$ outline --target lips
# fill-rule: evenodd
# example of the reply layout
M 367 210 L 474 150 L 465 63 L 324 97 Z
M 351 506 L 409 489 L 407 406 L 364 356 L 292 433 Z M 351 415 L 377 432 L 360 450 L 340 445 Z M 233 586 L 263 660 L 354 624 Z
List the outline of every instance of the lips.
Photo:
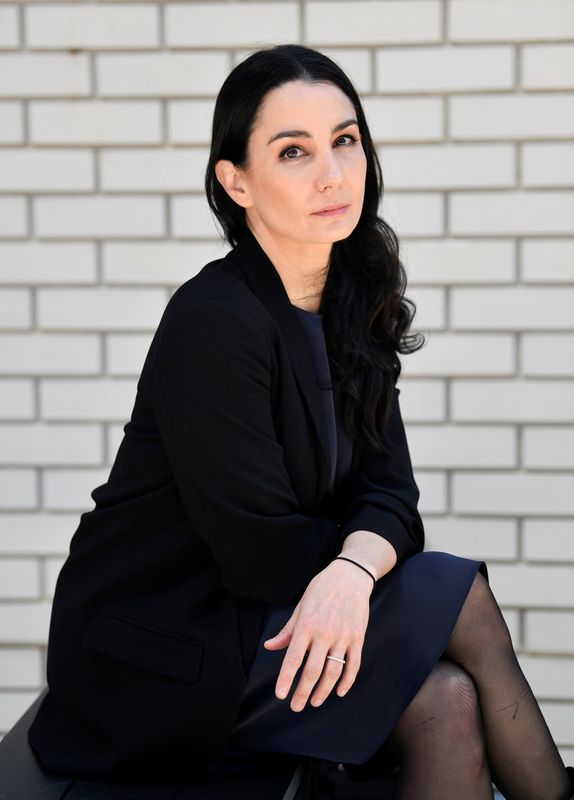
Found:
M 348 204 L 340 203 L 342 204 L 336 204 L 327 206 L 313 213 L 321 213 L 329 211 L 334 211 L 334 210 L 346 208 Z

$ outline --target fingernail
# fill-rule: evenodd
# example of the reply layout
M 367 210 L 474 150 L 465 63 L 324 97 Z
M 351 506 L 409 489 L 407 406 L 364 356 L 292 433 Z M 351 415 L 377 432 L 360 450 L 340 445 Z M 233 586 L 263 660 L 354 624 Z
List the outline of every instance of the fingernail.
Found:
M 277 694 L 280 699 L 284 699 L 287 695 L 287 690 L 285 687 L 281 687 L 277 689 Z

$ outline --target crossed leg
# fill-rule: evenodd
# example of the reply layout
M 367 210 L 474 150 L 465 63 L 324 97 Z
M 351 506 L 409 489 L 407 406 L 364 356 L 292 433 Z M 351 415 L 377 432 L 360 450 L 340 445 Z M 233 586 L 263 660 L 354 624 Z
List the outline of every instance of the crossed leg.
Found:
M 412 800 L 423 797 L 427 800 L 454 800 L 462 797 L 480 800 L 491 798 L 490 775 L 507 800 L 568 800 L 573 795 L 569 776 L 531 689 L 518 663 L 509 632 L 497 602 L 484 576 L 478 571 L 440 661 L 403 713 L 385 745 L 397 750 L 401 766 L 401 800 Z

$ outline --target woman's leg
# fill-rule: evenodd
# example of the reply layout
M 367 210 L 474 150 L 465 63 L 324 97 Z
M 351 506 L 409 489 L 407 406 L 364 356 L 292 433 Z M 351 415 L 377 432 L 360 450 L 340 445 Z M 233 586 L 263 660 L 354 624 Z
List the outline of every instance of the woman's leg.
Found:
M 399 762 L 399 797 L 403 800 L 459 800 L 493 800 L 492 784 L 486 758 L 479 704 L 474 681 L 464 670 L 446 659 L 440 659 L 402 715 L 383 746 L 396 754 Z
M 509 632 L 497 602 L 487 581 L 481 573 L 477 574 L 443 654 L 466 670 L 472 677 L 476 685 L 481 711 L 488 762 L 495 783 L 507 800 L 568 800 L 572 793 L 569 776 L 531 689 L 518 663 Z

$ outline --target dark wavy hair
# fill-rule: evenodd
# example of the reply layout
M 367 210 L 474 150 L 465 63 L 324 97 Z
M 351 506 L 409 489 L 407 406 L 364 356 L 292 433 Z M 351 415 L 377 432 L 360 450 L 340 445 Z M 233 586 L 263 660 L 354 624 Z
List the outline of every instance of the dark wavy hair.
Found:
M 329 82 L 340 88 L 351 101 L 355 109 L 367 163 L 363 208 L 359 221 L 349 237 L 333 243 L 320 307 L 327 346 L 333 384 L 340 387 L 344 395 L 344 423 L 352 438 L 368 449 L 383 451 L 395 386 L 402 369 L 397 353 L 412 353 L 426 344 L 422 333 L 407 333 L 417 310 L 415 304 L 404 296 L 407 280 L 406 272 L 399 258 L 399 245 L 395 232 L 378 215 L 383 189 L 382 172 L 359 97 L 351 81 L 334 61 L 316 50 L 294 44 L 284 44 L 257 50 L 236 66 L 225 79 L 217 98 L 213 114 L 211 148 L 205 179 L 205 191 L 210 208 L 223 229 L 225 239 L 234 247 L 241 239 L 247 228 L 245 209 L 234 202 L 215 176 L 215 165 L 219 159 L 230 160 L 236 167 L 247 168 L 247 144 L 258 120 L 261 103 L 269 91 L 294 80 L 308 83 Z

